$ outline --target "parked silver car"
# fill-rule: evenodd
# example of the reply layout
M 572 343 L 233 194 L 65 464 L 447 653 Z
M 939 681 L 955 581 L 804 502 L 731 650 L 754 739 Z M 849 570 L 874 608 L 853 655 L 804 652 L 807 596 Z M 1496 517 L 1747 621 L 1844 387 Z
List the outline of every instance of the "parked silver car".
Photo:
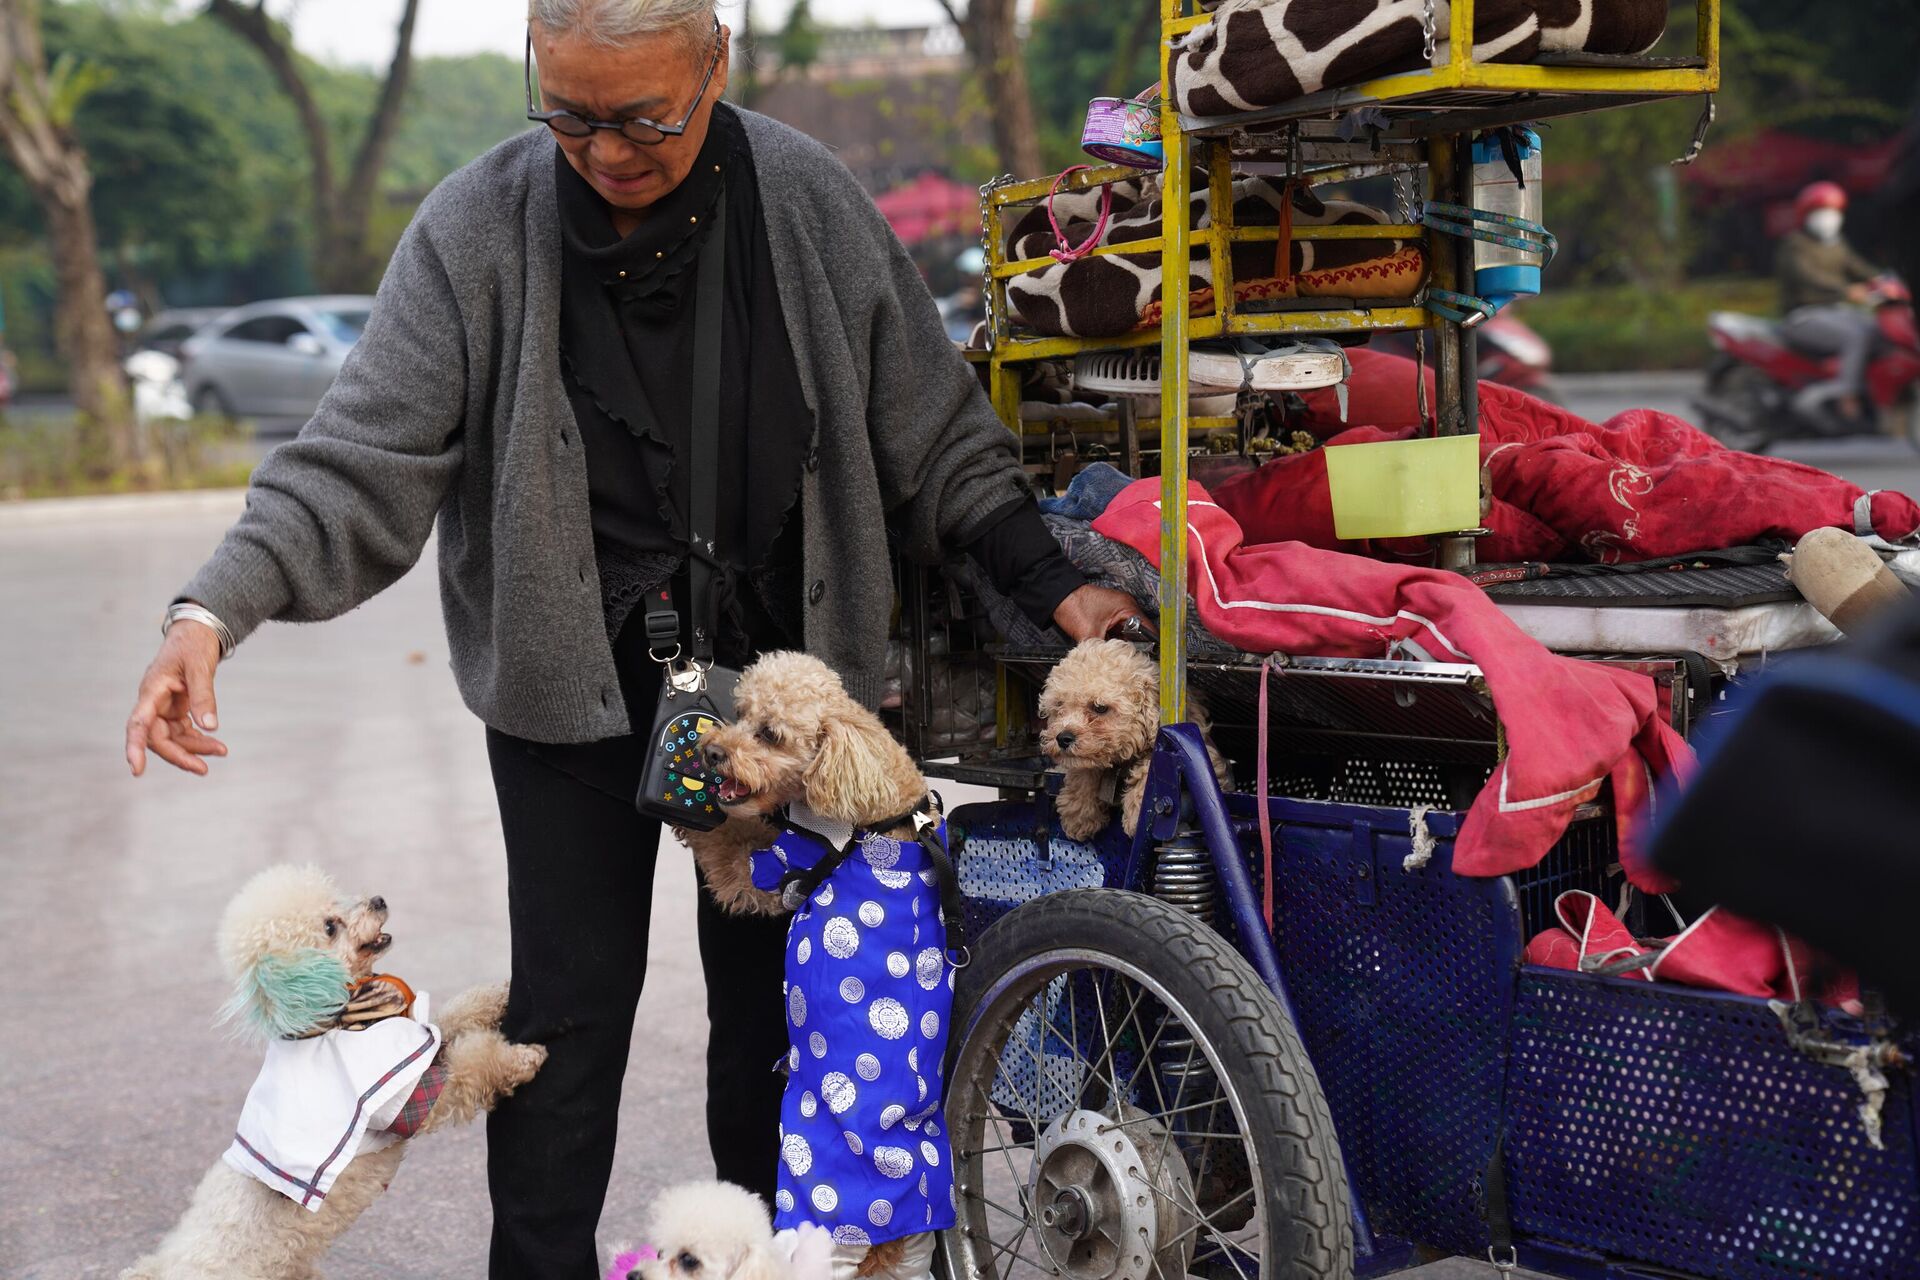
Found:
M 366 325 L 373 301 L 371 296 L 340 295 L 261 301 L 229 311 L 188 339 L 182 348 L 183 378 L 193 407 L 197 413 L 268 419 L 308 419 Z

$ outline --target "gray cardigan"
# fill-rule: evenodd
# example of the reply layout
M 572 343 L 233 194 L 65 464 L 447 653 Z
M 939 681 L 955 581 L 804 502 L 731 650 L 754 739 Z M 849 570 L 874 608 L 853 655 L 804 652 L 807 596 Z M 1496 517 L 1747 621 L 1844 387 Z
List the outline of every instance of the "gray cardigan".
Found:
M 391 259 L 364 335 L 300 436 L 273 451 L 254 472 L 244 514 L 180 595 L 202 601 L 242 639 L 264 621 L 317 621 L 341 615 L 393 583 L 414 564 L 437 517 L 442 602 L 455 677 L 466 705 L 491 727 L 542 742 L 584 742 L 630 732 L 601 612 L 584 458 L 559 363 L 560 248 L 550 139 L 543 129 L 508 140 L 442 182 L 423 204 Z M 871 705 L 880 695 L 892 598 L 888 527 L 914 556 L 929 560 L 978 536 L 985 518 L 1027 489 L 1008 434 L 947 336 L 917 271 L 866 194 L 826 148 L 784 125 L 744 111 L 782 305 L 806 400 L 818 427 L 803 483 L 805 644 L 839 671 L 854 694 Z

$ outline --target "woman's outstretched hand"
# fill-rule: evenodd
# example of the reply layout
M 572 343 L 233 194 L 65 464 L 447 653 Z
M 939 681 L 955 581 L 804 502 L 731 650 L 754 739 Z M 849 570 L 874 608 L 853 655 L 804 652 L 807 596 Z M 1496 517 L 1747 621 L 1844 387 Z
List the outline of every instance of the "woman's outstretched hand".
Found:
M 181 618 L 169 629 L 157 654 L 142 679 L 134 708 L 126 725 L 126 758 L 133 776 L 144 774 L 148 750 L 184 771 L 204 776 L 209 770 L 203 756 L 225 757 L 228 748 L 209 733 L 217 728 L 213 673 L 220 659 L 220 641 L 214 630 L 199 622 Z
M 1076 643 L 1091 639 L 1101 639 L 1122 634 L 1122 630 L 1130 620 L 1136 620 L 1142 637 L 1154 635 L 1154 629 L 1131 595 L 1112 589 L 1089 584 L 1075 589 L 1054 611 L 1055 624 Z

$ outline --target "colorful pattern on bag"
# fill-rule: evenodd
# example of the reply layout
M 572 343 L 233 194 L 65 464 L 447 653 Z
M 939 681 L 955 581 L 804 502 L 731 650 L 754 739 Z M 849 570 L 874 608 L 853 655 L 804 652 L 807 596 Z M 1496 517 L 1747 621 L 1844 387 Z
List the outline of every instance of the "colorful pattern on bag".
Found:
M 662 803 L 682 808 L 689 812 L 711 816 L 718 812 L 717 804 L 711 794 L 701 749 L 702 740 L 719 725 L 713 716 L 695 711 L 675 718 L 665 727 L 660 748 L 668 756 L 663 789 L 657 798 Z

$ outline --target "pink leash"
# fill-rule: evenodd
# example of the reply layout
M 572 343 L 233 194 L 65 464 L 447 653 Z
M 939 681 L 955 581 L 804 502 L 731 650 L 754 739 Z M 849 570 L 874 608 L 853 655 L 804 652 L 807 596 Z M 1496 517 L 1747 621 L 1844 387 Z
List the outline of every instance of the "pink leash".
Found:
M 1257 796 L 1260 814 L 1260 833 L 1263 863 L 1263 909 L 1268 931 L 1272 933 L 1274 921 L 1274 890 L 1272 824 L 1270 810 L 1268 755 L 1269 731 L 1268 708 L 1268 680 L 1271 660 L 1269 656 L 1262 661 L 1258 702 L 1259 730 L 1257 740 Z
M 1091 165 L 1075 165 L 1064 170 L 1055 177 L 1047 199 L 1047 214 L 1051 228 L 1061 247 L 1050 252 L 1056 262 L 1069 263 L 1084 257 L 1098 246 L 1108 227 L 1112 200 L 1112 184 L 1103 184 L 1100 214 L 1092 234 L 1079 246 L 1071 246 L 1055 215 L 1054 199 L 1062 182 L 1073 173 L 1093 169 Z

